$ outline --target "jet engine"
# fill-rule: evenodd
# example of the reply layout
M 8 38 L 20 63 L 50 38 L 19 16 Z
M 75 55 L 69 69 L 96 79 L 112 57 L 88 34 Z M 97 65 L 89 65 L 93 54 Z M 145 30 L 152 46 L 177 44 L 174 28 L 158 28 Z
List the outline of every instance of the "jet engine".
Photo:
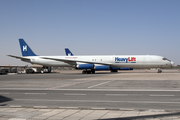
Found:
M 94 68 L 94 64 L 78 64 L 77 66 L 76 64 L 76 69 L 93 69 Z
M 118 70 L 133 70 L 133 68 L 121 68 Z
M 95 65 L 94 70 L 98 71 L 103 70 L 109 70 L 111 68 L 107 65 L 102 65 L 100 66 L 96 66 Z

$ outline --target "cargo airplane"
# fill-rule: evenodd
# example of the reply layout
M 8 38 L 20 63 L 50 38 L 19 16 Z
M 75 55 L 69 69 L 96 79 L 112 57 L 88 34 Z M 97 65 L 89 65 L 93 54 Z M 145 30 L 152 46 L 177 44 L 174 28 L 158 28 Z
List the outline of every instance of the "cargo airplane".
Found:
M 150 68 L 158 68 L 158 72 L 162 72 L 163 71 L 159 68 L 166 68 L 170 67 L 175 64 L 174 63 L 166 58 L 161 56 L 153 55 L 107 55 L 79 56 L 40 56 L 35 54 L 23 39 L 19 39 L 20 46 L 22 54 L 22 57 L 12 55 L 8 55 L 8 56 L 13 57 L 32 64 L 36 64 L 43 65 L 45 69 L 45 67 L 51 68 L 52 66 L 63 67 L 73 67 L 77 69 L 81 69 L 83 70 L 82 72 L 83 74 L 90 73 L 95 73 L 96 70 L 109 70 L 112 72 L 116 72 L 121 68 L 141 68 L 145 69 Z

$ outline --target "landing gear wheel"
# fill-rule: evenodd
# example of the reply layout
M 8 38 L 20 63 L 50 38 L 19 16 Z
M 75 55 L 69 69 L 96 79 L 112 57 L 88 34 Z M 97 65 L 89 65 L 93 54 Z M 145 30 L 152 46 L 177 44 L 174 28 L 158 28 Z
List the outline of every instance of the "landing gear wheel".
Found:
M 90 71 L 93 73 L 91 74 L 95 74 L 95 70 Z
M 88 71 L 84 70 L 83 69 L 82 74 L 86 74 L 87 72 Z
M 87 74 L 91 74 L 91 71 L 87 71 Z
M 95 72 L 95 70 L 84 70 L 83 69 L 82 74 L 94 74 Z
M 118 72 L 118 70 L 111 70 L 111 72 Z

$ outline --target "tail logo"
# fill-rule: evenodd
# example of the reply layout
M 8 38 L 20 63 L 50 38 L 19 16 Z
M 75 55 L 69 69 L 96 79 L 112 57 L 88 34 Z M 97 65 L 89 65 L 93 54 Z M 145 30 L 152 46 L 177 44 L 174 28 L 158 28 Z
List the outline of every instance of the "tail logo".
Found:
M 27 45 L 26 45 L 24 46 L 23 47 L 23 51 L 27 51 Z

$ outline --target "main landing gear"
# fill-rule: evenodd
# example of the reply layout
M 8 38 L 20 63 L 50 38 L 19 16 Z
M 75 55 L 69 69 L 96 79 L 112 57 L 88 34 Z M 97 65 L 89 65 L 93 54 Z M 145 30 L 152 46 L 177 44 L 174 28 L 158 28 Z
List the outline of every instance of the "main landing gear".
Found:
M 118 72 L 118 70 L 111 70 L 111 72 Z
M 82 74 L 95 74 L 95 70 L 88 70 L 86 69 L 82 71 Z
M 95 74 L 95 70 L 93 69 L 88 70 L 90 69 L 84 69 L 82 72 L 82 74 Z M 117 70 L 111 70 L 111 72 L 115 73 L 119 71 Z

